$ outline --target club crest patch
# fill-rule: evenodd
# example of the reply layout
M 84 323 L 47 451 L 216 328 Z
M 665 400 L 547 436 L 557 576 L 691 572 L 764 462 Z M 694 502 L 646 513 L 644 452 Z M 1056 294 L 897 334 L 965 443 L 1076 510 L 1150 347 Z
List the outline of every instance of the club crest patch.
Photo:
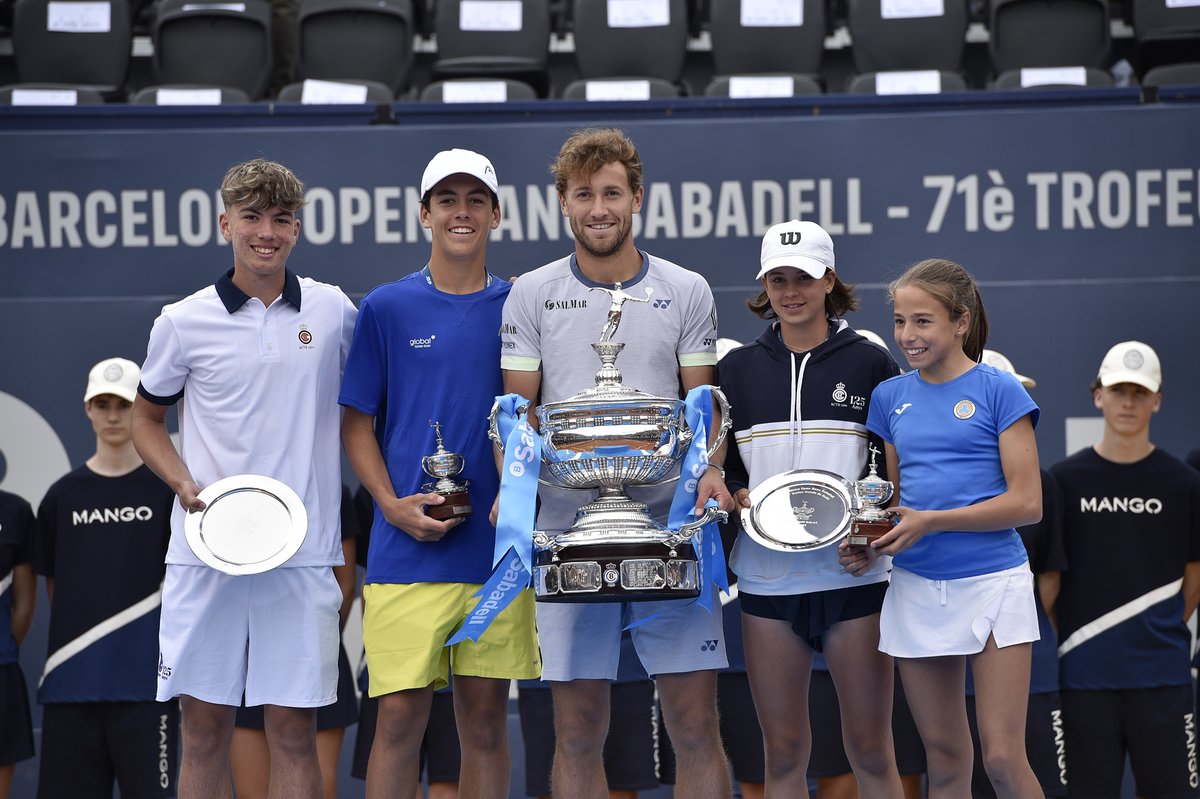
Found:
M 964 399 L 957 402 L 954 407 L 953 412 L 956 418 L 963 420 L 970 419 L 975 414 L 976 408 L 975 404 L 969 400 Z

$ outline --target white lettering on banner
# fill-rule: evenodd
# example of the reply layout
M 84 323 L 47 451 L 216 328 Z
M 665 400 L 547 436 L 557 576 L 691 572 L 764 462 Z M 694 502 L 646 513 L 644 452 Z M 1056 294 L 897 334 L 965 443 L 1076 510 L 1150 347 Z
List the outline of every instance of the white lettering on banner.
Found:
M 810 219 L 834 235 L 871 236 L 877 227 L 871 216 L 886 217 L 888 227 L 921 223 L 929 235 L 951 230 L 1002 233 L 1016 228 L 1071 231 L 1196 227 L 1200 211 L 1200 169 L 1168 166 L 1160 169 L 1044 172 L 1028 172 L 1013 178 L 994 168 L 975 174 L 936 174 L 917 177 L 911 190 L 896 189 L 888 182 L 865 187 L 862 178 L 798 177 L 786 180 L 663 181 L 646 184 L 641 212 L 634 217 L 633 233 L 640 241 L 756 237 L 781 219 Z M 195 188 L 177 190 L 146 186 L 115 191 L 24 190 L 0 194 L 0 249 L 166 248 L 226 245 L 215 223 L 223 207 L 218 194 Z M 420 225 L 419 192 L 415 186 L 318 186 L 307 190 L 301 232 L 306 242 L 314 246 L 415 243 L 432 238 Z M 496 241 L 528 242 L 570 240 L 571 234 L 552 184 L 501 185 L 502 222 L 490 237 Z

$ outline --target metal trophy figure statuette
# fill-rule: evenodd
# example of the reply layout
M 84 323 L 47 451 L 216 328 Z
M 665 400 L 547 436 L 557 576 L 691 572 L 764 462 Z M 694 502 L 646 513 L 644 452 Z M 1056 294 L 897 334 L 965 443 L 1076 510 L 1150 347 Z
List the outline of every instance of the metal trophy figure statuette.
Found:
M 894 492 L 894 484 L 878 476 L 876 460 L 879 450 L 872 444 L 869 449 L 870 455 L 869 473 L 866 477 L 854 483 L 854 492 L 860 506 L 852 521 L 851 530 L 847 540 L 850 545 L 859 546 L 868 545 L 889 531 L 893 525 L 890 513 L 882 507 L 888 503 Z
M 553 480 L 546 483 L 577 489 L 598 489 L 598 497 L 578 509 L 572 527 L 562 531 L 533 531 L 534 555 L 533 584 L 538 601 L 618 601 L 697 597 L 701 591 L 699 565 L 690 538 L 708 522 L 725 519 L 728 514 L 714 507 L 674 531 L 654 521 L 644 503 L 629 498 L 624 487 L 649 485 L 671 479 L 695 437 L 685 418 L 685 402 L 675 397 L 657 397 L 624 385 L 615 361 L 626 344 L 612 341 L 621 320 L 622 306 L 626 301 L 647 302 L 653 290 L 647 288 L 644 300 L 625 293 L 618 282 L 614 288 L 592 287 L 608 294 L 613 300 L 598 342 L 591 344 L 602 363 L 593 386 L 561 401 L 537 407 L 544 470 Z M 727 400 L 719 390 L 712 389 L 722 412 L 722 424 L 708 450 L 710 456 L 721 444 L 731 424 Z M 503 449 L 495 406 L 489 421 L 489 437 Z
M 442 521 L 455 518 L 465 517 L 473 513 L 468 494 L 468 481 L 452 479 L 463 471 L 465 464 L 463 456 L 446 450 L 444 446 L 440 423 L 434 420 L 429 420 L 429 424 L 434 427 L 437 444 L 437 448 L 434 454 L 423 457 L 421 462 L 422 470 L 431 477 L 435 478 L 435 482 L 422 484 L 423 493 L 438 493 L 446 499 L 442 505 L 427 505 L 425 512 L 431 518 Z

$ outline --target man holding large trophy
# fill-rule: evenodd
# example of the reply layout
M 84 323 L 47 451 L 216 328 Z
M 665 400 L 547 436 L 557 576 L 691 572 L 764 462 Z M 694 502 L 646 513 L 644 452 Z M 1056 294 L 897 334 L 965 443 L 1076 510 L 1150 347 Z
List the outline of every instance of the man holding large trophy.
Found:
M 601 756 L 609 719 L 609 681 L 616 676 L 621 629 L 632 623 L 634 645 L 648 673 L 654 676 L 679 762 L 679 796 L 730 797 L 730 782 L 716 724 L 715 670 L 726 666 L 721 617 L 693 598 L 713 594 L 690 555 L 699 525 L 722 514 L 716 508 L 702 509 L 709 499 L 726 508 L 733 507 L 718 467 L 708 467 L 704 450 L 694 459 L 688 446 L 705 440 L 704 426 L 684 423 L 679 393 L 712 383 L 717 322 L 711 291 L 701 276 L 636 248 L 630 231 L 643 199 L 642 162 L 632 142 L 620 130 L 580 130 L 565 141 L 552 168 L 561 206 L 575 236 L 575 253 L 520 277 L 505 304 L 501 340 L 505 390 L 540 405 L 543 484 L 539 490 L 534 583 L 540 598 L 537 617 L 546 679 L 552 682 L 557 746 L 552 777 L 555 794 L 580 798 L 608 797 Z M 677 488 L 669 479 L 682 459 L 686 487 L 695 491 L 696 518 L 673 529 L 662 524 Z M 646 541 L 644 549 L 633 553 L 604 550 L 616 531 Z

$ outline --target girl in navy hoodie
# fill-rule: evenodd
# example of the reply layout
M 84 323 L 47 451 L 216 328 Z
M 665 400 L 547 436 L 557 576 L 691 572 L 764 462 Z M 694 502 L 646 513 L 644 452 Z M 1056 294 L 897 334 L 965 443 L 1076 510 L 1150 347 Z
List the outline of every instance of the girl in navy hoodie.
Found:
M 730 401 L 734 443 L 726 454 L 727 484 L 739 507 L 749 507 L 749 491 L 772 476 L 795 469 L 821 469 L 854 481 L 865 475 L 868 455 L 867 406 L 873 387 L 900 371 L 886 351 L 853 331 L 841 317 L 858 306 L 852 287 L 837 278 L 831 237 L 813 222 L 790 221 L 771 227 L 763 239 L 758 277 L 764 288 L 748 307 L 771 324 L 755 342 L 730 352 L 719 364 L 719 383 Z M 877 560 L 868 574 L 856 578 L 844 572 L 835 546 L 792 552 L 767 548 L 742 531 L 734 546 L 730 565 L 738 576 L 748 674 L 766 746 L 766 783 L 768 795 L 807 797 L 806 775 L 812 742 L 808 719 L 809 678 L 815 653 L 823 652 L 839 694 L 846 751 L 863 796 L 897 799 L 903 796 L 892 741 L 893 666 L 891 658 L 878 651 L 878 620 L 889 573 L 886 559 Z

